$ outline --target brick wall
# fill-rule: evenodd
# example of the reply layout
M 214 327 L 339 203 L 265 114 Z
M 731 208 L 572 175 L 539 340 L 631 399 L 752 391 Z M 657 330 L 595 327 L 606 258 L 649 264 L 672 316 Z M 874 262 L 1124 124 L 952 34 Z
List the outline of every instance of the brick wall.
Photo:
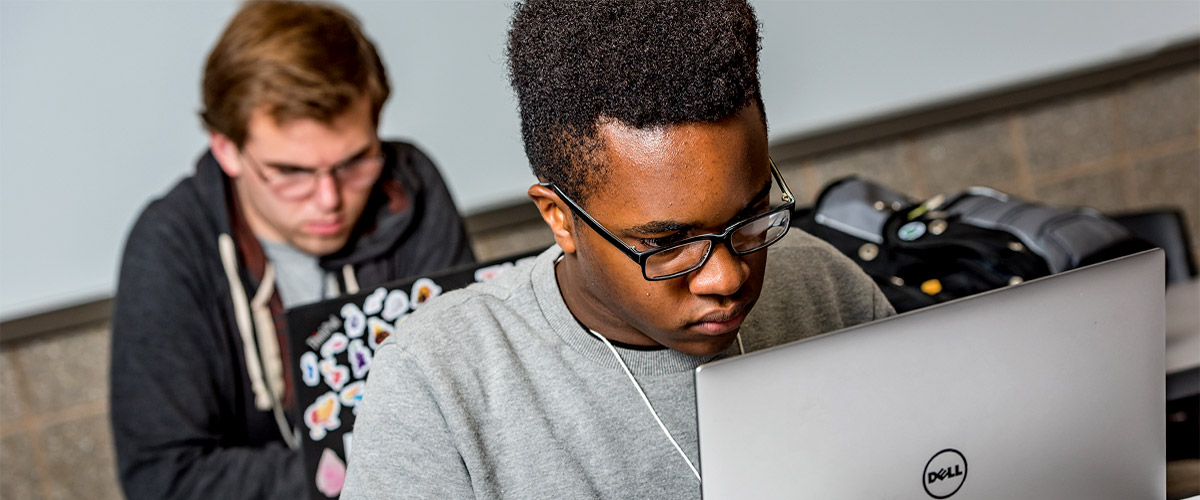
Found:
M 111 433 L 108 420 L 109 325 L 103 322 L 68 331 L 55 332 L 0 347 L 0 468 L 0 499 L 82 499 L 101 500 L 122 498 L 116 480 Z
M 811 204 L 820 188 L 836 178 L 854 173 L 917 199 L 955 192 L 971 185 L 985 185 L 1029 200 L 1058 205 L 1089 206 L 1110 213 L 1174 206 L 1185 214 L 1193 249 L 1200 249 L 1200 71 L 1195 66 L 1147 76 L 1131 83 L 1006 112 L 980 116 L 954 124 L 779 165 L 802 204 Z

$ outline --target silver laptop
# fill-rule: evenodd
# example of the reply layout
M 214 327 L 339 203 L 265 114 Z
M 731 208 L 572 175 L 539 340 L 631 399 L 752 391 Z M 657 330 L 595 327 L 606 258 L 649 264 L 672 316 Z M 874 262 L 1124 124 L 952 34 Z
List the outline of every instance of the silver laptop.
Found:
M 703 366 L 696 369 L 696 397 L 703 493 L 705 500 L 790 498 L 821 499 L 1165 499 L 1164 262 L 1162 251 L 1153 250 Z

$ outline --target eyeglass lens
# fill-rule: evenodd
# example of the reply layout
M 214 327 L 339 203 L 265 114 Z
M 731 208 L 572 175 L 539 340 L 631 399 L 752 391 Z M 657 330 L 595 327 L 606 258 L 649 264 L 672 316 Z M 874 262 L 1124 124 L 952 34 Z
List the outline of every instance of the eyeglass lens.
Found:
M 788 210 L 779 210 L 765 213 L 741 226 L 729 235 L 729 240 L 735 252 L 740 255 L 749 254 L 762 249 L 778 240 L 787 230 L 790 219 Z M 669 247 L 648 257 L 645 263 L 645 274 L 649 279 L 680 273 L 689 272 L 701 266 L 711 253 L 713 240 L 699 240 L 682 244 L 676 247 Z
M 351 188 L 358 188 L 373 183 L 376 175 L 382 166 L 383 157 L 369 157 L 356 160 L 333 168 L 331 172 L 339 184 Z M 290 170 L 276 173 L 273 180 L 277 190 L 281 196 L 292 198 L 304 198 L 315 191 L 320 174 L 314 170 Z

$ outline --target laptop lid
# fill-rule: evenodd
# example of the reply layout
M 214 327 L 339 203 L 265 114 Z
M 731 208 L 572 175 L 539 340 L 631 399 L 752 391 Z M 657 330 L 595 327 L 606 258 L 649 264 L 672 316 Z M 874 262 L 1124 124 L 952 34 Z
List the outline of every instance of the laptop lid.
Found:
M 704 499 L 785 498 L 1160 499 L 1165 497 L 1164 426 L 1164 262 L 1161 250 L 1154 250 L 969 297 L 852 328 L 705 365 L 696 369 L 696 399 Z

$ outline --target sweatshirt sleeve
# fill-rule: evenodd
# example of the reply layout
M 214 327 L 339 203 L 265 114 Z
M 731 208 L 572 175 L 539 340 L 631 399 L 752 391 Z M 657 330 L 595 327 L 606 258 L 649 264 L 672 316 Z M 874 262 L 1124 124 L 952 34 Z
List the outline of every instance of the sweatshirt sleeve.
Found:
M 136 224 L 125 248 L 114 307 L 111 374 L 111 418 L 120 482 L 128 499 L 251 498 L 295 500 L 305 495 L 301 455 L 277 441 L 262 439 L 263 446 L 239 446 L 247 440 L 241 412 L 255 412 L 229 392 L 241 382 L 240 373 L 229 369 L 231 357 L 240 356 L 240 346 L 221 333 L 222 309 L 214 303 L 225 299 L 200 272 L 194 247 L 203 244 L 179 229 L 163 209 L 151 206 Z
M 445 419 L 421 369 L 414 357 L 394 342 L 384 344 L 376 353 L 364 395 L 355 423 L 354 438 L 345 485 L 340 498 L 345 500 L 403 498 L 469 499 L 475 497 L 467 468 L 453 441 Z

